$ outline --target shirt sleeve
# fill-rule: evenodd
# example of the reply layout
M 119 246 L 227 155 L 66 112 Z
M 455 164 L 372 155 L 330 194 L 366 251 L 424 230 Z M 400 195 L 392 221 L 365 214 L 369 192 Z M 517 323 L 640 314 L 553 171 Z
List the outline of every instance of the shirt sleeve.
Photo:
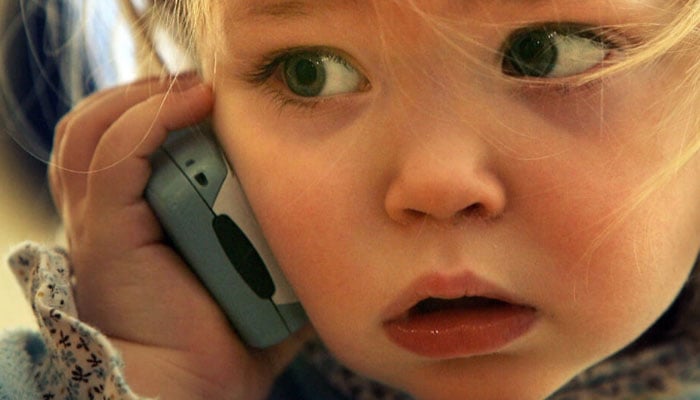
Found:
M 34 382 L 35 364 L 45 355 L 45 347 L 38 332 L 22 330 L 10 330 L 0 333 L 0 400 L 29 399 L 43 399 Z
M 42 348 L 41 357 L 34 357 L 33 378 L 41 399 L 59 399 L 74 400 L 91 399 L 130 400 L 140 399 L 131 390 L 124 380 L 122 359 L 106 337 L 94 328 L 79 320 L 74 300 L 73 291 L 74 280 L 67 255 L 62 249 L 52 249 L 30 243 L 26 243 L 17 248 L 9 258 L 9 265 L 20 284 L 37 320 L 40 336 L 35 336 L 35 341 L 44 341 L 35 345 Z

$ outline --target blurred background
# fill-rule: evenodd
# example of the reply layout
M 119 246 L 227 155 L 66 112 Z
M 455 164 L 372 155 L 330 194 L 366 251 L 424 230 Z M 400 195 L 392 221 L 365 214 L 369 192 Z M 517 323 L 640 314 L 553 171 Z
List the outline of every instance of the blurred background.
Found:
M 30 156 L 5 134 L 0 141 L 0 227 L 0 252 L 4 261 L 0 265 L 0 330 L 10 327 L 34 327 L 34 321 L 28 304 L 24 299 L 22 293 L 5 261 L 10 249 L 25 240 L 30 240 L 46 243 L 54 243 L 58 225 L 46 187 L 41 166 L 37 166 L 37 161 Z
M 0 330 L 10 327 L 34 327 L 35 323 L 29 307 L 5 260 L 13 247 L 28 240 L 53 246 L 62 242 L 59 219 L 54 211 L 46 178 L 46 168 L 50 155 L 55 124 L 77 101 L 99 88 L 113 85 L 121 81 L 134 79 L 135 71 L 132 54 L 133 45 L 128 39 L 125 25 L 116 19 L 118 15 L 116 1 L 94 0 L 0 0 L 0 271 Z
M 45 176 L 47 160 L 51 145 L 53 125 L 68 108 L 70 103 L 60 87 L 57 67 L 47 62 L 47 51 L 59 37 L 50 33 L 52 29 L 48 23 L 52 9 L 21 0 L 6 0 L 0 4 L 0 94 L 0 190 L 0 265 L 0 329 L 12 327 L 33 327 L 35 323 L 29 307 L 20 288 L 5 261 L 12 248 L 27 240 L 50 244 L 54 242 L 58 226 L 58 220 L 54 212 Z

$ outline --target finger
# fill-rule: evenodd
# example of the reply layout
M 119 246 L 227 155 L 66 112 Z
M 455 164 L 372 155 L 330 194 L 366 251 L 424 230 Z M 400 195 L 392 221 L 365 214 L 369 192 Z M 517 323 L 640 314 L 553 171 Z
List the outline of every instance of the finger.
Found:
M 100 137 L 109 125 L 131 106 L 149 96 L 153 89 L 151 82 L 144 82 L 139 85 L 112 89 L 92 96 L 81 103 L 77 110 L 72 111 L 61 120 L 57 126 L 52 162 L 49 168 L 54 185 L 52 191 L 64 220 L 68 223 L 72 218 L 72 212 L 78 205 L 80 199 L 84 197 L 86 182 L 85 172 L 88 168 L 91 159 Z
M 89 104 L 113 93 L 122 91 L 126 89 L 148 85 L 154 86 L 154 94 L 165 89 L 176 91 L 180 91 L 185 90 L 198 82 L 198 75 L 194 72 L 184 72 L 175 75 L 157 76 L 150 76 L 139 79 L 124 85 L 119 85 L 96 92 L 81 100 L 73 107 L 73 111 L 77 111 Z
M 161 94 L 154 96 L 133 107 L 119 118 L 108 130 L 98 145 L 90 168 L 93 172 L 88 176 L 88 197 L 99 201 L 101 211 L 105 212 L 131 205 L 142 200 L 142 194 L 150 174 L 150 156 L 164 141 L 168 132 L 186 127 L 204 119 L 211 111 L 213 99 L 210 88 L 204 85 L 198 85 L 184 92 Z
M 116 121 L 105 134 L 96 151 L 91 168 L 94 172 L 88 175 L 87 190 L 82 218 L 90 224 L 90 236 L 99 243 L 111 243 L 112 251 L 130 249 L 162 241 L 163 234 L 158 222 L 142 196 L 149 178 L 151 169 L 149 157 L 163 142 L 169 131 L 183 128 L 203 119 L 210 113 L 213 100 L 209 87 L 201 86 L 182 93 L 174 93 L 157 95 L 132 108 Z
M 147 77 L 137 81 L 124 85 L 114 87 L 96 92 L 79 101 L 72 109 L 57 125 L 55 132 L 53 143 L 53 149 L 59 149 L 64 136 L 68 120 L 72 118 L 86 108 L 100 101 L 106 97 L 110 97 L 120 93 L 148 85 L 150 87 L 155 85 L 164 86 L 163 88 L 153 88 L 152 90 L 162 91 L 170 87 L 177 91 L 182 85 L 176 81 L 183 81 L 182 84 L 186 84 L 185 80 L 191 80 L 194 75 L 186 74 L 176 76 L 171 80 L 163 78 L 153 77 Z
M 187 81 L 165 82 L 146 80 L 138 84 L 108 90 L 80 106 L 78 111 L 73 112 L 60 123 L 57 132 L 61 137 L 57 139 L 55 152 L 56 160 L 50 167 L 54 176 L 54 182 L 58 185 L 54 195 L 63 209 L 63 203 L 74 204 L 84 197 L 87 183 L 87 174 L 96 148 L 102 136 L 109 126 L 130 108 L 150 97 L 155 93 L 177 92 L 171 89 L 176 86 L 180 89 L 186 87 L 190 87 L 197 82 L 195 78 L 187 78 Z
M 77 172 L 87 172 L 92 153 L 100 136 L 114 121 L 131 107 L 156 94 L 167 92 L 178 92 L 189 88 L 199 83 L 195 75 L 187 75 L 168 80 L 158 80 L 151 78 L 127 85 L 106 90 L 93 95 L 82 101 L 65 117 L 59 122 L 56 132 L 54 147 L 57 153 L 57 161 L 60 168 Z M 75 150 L 85 149 L 83 156 Z

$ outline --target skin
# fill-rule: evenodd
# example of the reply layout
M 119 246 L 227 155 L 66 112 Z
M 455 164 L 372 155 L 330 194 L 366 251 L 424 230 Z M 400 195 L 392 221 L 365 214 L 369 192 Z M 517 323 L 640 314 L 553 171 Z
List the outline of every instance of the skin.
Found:
M 376 10 L 359 6 L 312 12 L 306 17 L 247 22 L 241 19 L 217 48 L 216 103 L 215 120 L 222 145 L 234 164 L 268 239 L 321 337 L 342 360 L 355 369 L 426 398 L 542 398 L 582 369 L 624 347 L 644 331 L 669 305 L 686 279 L 700 248 L 698 158 L 618 222 L 613 222 L 646 179 L 661 168 L 681 141 L 664 133 L 649 141 L 649 128 L 662 117 L 663 107 L 649 108 L 680 75 L 681 65 L 668 61 L 566 93 L 550 88 L 529 88 L 488 75 L 459 57 L 445 57 L 451 50 L 423 19 L 399 6 L 380 3 Z M 406 352 L 388 340 L 382 330 L 382 312 L 415 278 L 436 270 L 447 275 L 466 269 L 499 285 L 539 310 L 539 323 L 527 336 L 496 353 L 461 359 L 431 360 Z M 246 84 L 236 76 L 258 52 L 302 45 L 325 45 L 345 51 L 373 85 L 368 91 L 335 96 L 309 110 L 275 104 L 269 93 Z M 479 23 L 461 27 L 487 49 L 467 46 L 465 52 L 497 70 L 488 51 L 498 48 L 521 7 L 484 2 L 463 12 L 468 21 L 496 20 L 501 28 Z M 528 17 L 535 21 L 557 20 L 553 10 L 541 8 Z M 565 5 L 557 9 L 561 20 L 571 20 L 580 9 Z M 427 2 L 424 11 L 449 13 L 446 2 Z M 652 16 L 630 11 L 617 18 L 644 19 Z M 237 19 L 222 8 L 216 23 Z M 582 17 L 601 24 L 609 21 L 597 19 L 598 11 Z M 386 24 L 381 32 L 376 15 Z M 383 35 L 385 44 L 371 39 Z M 248 37 L 261 37 L 251 45 Z
M 683 145 L 684 137 L 651 129 L 678 103 L 663 94 L 679 82 L 688 60 L 670 58 L 579 88 L 543 87 L 502 79 L 496 53 L 511 30 L 522 25 L 522 5 L 485 2 L 459 10 L 461 31 L 475 41 L 461 44 L 469 59 L 453 56 L 454 50 L 421 16 L 389 2 L 378 2 L 374 8 L 340 2 L 303 16 L 263 15 L 248 19 L 233 2 L 219 2 L 208 17 L 216 34 L 199 43 L 204 86 L 191 76 L 168 82 L 148 80 L 95 95 L 80 105 L 59 124 L 50 174 L 54 196 L 64 219 L 79 285 L 75 288 L 81 319 L 94 324 L 114 340 L 127 361 L 127 378 L 138 393 L 166 398 L 263 398 L 271 383 L 309 335 L 307 331 L 264 353 L 243 348 L 214 304 L 174 252 L 162 243 L 162 232 L 141 195 L 149 173 L 147 158 L 170 131 L 212 115 L 221 145 L 236 170 L 269 243 L 302 302 L 319 337 L 351 368 L 425 399 L 498 398 L 538 399 L 550 394 L 578 372 L 621 349 L 645 331 L 676 297 L 700 251 L 699 155 L 632 208 L 626 207 L 650 177 L 666 165 Z M 382 330 L 383 312 L 418 277 L 435 272 L 448 276 L 467 270 L 496 284 L 538 310 L 538 322 L 528 334 L 498 351 L 474 357 L 427 359 L 405 351 L 389 340 Z M 293 98 L 276 75 L 255 85 L 247 77 L 259 69 L 259 60 L 272 52 L 294 46 L 322 46 L 339 50 L 370 83 L 356 93 L 336 94 L 315 104 L 279 103 L 280 95 Z M 621 1 L 618 9 L 603 1 L 584 10 L 572 3 L 529 9 L 528 22 L 581 20 L 593 24 L 663 20 L 640 2 Z M 455 16 L 445 1 L 421 2 L 421 11 Z M 680 127 L 685 121 L 671 120 L 665 127 Z M 625 31 L 624 38 L 641 34 Z

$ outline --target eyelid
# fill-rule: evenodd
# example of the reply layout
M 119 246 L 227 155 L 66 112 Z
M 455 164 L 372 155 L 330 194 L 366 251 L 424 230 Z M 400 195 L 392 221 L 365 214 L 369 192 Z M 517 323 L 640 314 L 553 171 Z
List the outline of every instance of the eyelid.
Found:
M 512 43 L 513 39 L 523 33 L 538 30 L 550 30 L 557 33 L 564 34 L 577 34 L 583 37 L 596 40 L 611 48 L 617 48 L 624 47 L 629 41 L 622 32 L 612 26 L 600 26 L 577 22 L 545 22 L 541 23 L 535 23 L 517 28 L 510 33 L 499 50 L 499 54 L 503 55 L 510 44 Z
M 297 46 L 282 49 L 266 54 L 255 64 L 256 66 L 252 72 L 245 75 L 245 79 L 251 83 L 259 85 L 265 83 L 276 71 L 286 61 L 297 55 L 307 53 L 328 57 L 346 63 L 364 77 L 368 76 L 353 58 L 341 50 L 329 47 L 321 46 Z
M 305 97 L 296 95 L 288 89 L 283 76 L 283 65 L 294 57 L 304 54 L 310 54 L 321 57 L 325 57 L 346 65 L 351 68 L 365 80 L 361 92 L 367 92 L 372 86 L 364 71 L 354 59 L 342 50 L 325 46 L 295 46 L 274 51 L 264 55 L 250 67 L 251 72 L 242 75 L 243 80 L 264 91 L 280 109 L 290 106 L 294 106 L 303 111 L 309 111 L 325 104 L 324 109 L 354 93 L 348 93 L 343 96 L 330 95 L 326 96 Z M 276 74 L 277 78 L 278 82 L 274 82 Z
M 577 35 L 601 43 L 609 52 L 599 67 L 604 67 L 610 64 L 611 58 L 624 53 L 628 49 L 638 44 L 636 40 L 614 26 L 601 26 L 578 22 L 544 22 L 542 23 L 533 23 L 513 30 L 508 36 L 497 53 L 499 66 L 503 65 L 508 49 L 519 36 L 525 33 L 540 30 L 548 30 L 563 35 Z M 595 67 L 593 69 L 569 76 L 563 77 L 540 77 L 516 76 L 504 74 L 506 79 L 523 82 L 533 86 L 546 86 L 550 84 L 563 85 L 568 81 L 577 79 L 600 68 Z

